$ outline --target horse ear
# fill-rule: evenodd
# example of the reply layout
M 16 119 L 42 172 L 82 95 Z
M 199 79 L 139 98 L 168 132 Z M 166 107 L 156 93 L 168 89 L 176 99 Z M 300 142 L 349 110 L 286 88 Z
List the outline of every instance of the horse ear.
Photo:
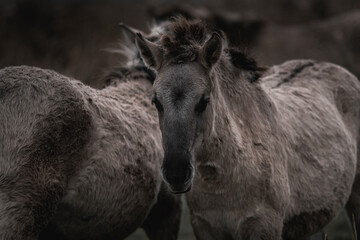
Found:
M 222 51 L 222 40 L 221 36 L 217 33 L 213 33 L 213 34 L 209 40 L 205 42 L 204 46 L 200 49 L 200 53 L 201 59 L 205 67 L 210 68 L 218 61 L 221 55 Z
M 131 27 L 121 22 L 120 24 L 119 22 L 119 28 L 120 26 L 123 35 L 129 42 L 130 43 L 134 44 L 135 42 L 136 37 L 136 33 L 140 33 L 143 34 L 142 31 L 139 30 Z
M 156 44 L 149 41 L 143 37 L 141 33 L 136 33 L 136 40 L 135 38 L 136 45 L 144 62 L 147 66 L 156 70 L 158 70 L 160 67 L 162 60 L 163 52 L 161 48 L 161 47 Z

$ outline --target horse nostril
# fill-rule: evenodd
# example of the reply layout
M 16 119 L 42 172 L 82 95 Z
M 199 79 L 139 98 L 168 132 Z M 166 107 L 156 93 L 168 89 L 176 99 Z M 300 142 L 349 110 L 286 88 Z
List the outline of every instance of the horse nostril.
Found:
M 192 169 L 190 166 L 187 170 L 187 175 L 186 176 L 185 183 L 186 183 L 191 179 L 192 173 Z
M 182 171 L 171 173 L 170 172 L 165 170 L 164 168 L 162 171 L 162 173 L 164 181 L 170 184 L 177 185 L 181 185 L 187 183 L 188 183 L 192 176 L 192 168 L 189 168 L 184 171 Z
M 166 177 L 166 170 L 163 168 L 162 167 L 161 174 L 162 172 L 162 177 L 165 182 L 169 183 L 168 179 Z

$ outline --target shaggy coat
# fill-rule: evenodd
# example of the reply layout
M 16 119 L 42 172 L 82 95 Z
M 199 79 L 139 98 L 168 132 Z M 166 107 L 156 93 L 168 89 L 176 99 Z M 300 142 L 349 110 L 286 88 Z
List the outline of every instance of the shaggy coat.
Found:
M 292 60 L 266 70 L 258 67 L 254 61 L 251 68 L 235 50 L 222 49 L 224 42 L 218 34 L 209 34 L 201 22 L 176 18 L 166 29 L 160 41 L 153 43 L 139 35 L 136 41 L 143 60 L 157 72 L 154 87 L 153 101 L 158 109 L 164 149 L 163 176 L 173 192 L 187 192 L 187 200 L 191 213 L 192 223 L 196 237 L 201 240 L 222 239 L 301 239 L 318 231 L 334 218 L 345 205 L 359 233 L 360 213 L 360 188 L 359 184 L 360 136 L 360 83 L 356 77 L 341 67 L 330 63 L 307 60 Z
M 180 201 L 174 196 L 169 194 L 167 188 L 162 183 L 159 170 L 162 156 L 161 141 L 155 110 L 150 104 L 151 84 L 143 71 L 132 70 L 118 82 L 102 90 L 96 90 L 52 71 L 31 67 L 10 67 L 0 70 L 0 233 L 0 239 L 8 240 L 13 239 L 123 239 L 139 227 L 143 227 L 150 239 L 176 239 L 180 220 Z

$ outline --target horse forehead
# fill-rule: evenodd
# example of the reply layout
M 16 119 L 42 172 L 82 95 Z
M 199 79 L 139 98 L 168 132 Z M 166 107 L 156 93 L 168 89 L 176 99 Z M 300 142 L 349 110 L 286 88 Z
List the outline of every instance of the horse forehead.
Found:
M 182 92 L 187 92 L 195 90 L 205 84 L 203 80 L 202 82 L 203 77 L 201 75 L 201 70 L 196 65 L 192 64 L 178 64 L 172 66 L 165 70 L 161 76 L 160 84 L 158 85 L 162 85 L 167 91 L 176 92 L 178 95 Z

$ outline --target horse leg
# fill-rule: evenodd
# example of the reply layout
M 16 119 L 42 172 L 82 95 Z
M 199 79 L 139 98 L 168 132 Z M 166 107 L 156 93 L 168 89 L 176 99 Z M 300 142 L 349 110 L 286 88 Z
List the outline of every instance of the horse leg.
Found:
M 156 204 L 154 205 L 145 221 L 142 226 L 147 235 L 150 240 L 176 240 L 178 235 L 181 217 L 181 199 L 179 195 L 175 195 L 169 192 L 165 184 L 162 184 L 158 197 Z
M 360 176 L 358 175 L 355 180 L 354 184 L 353 185 L 352 192 L 348 201 L 346 205 L 346 210 L 352 226 L 355 240 L 359 240 L 360 238 L 360 188 Z
M 304 238 L 301 240 L 327 240 L 327 237 L 324 231 L 322 230 L 314 234 L 309 237 Z M 287 238 L 286 238 L 282 238 L 282 240 L 292 240 Z
M 191 223 L 194 233 L 195 236 L 197 240 L 212 240 L 223 239 L 219 236 L 215 236 L 215 234 L 212 227 L 206 221 L 199 217 L 193 216 L 195 215 L 190 214 L 191 218 Z
M 327 240 L 327 237 L 324 231 L 322 230 L 318 232 L 309 237 L 308 237 L 303 240 Z

